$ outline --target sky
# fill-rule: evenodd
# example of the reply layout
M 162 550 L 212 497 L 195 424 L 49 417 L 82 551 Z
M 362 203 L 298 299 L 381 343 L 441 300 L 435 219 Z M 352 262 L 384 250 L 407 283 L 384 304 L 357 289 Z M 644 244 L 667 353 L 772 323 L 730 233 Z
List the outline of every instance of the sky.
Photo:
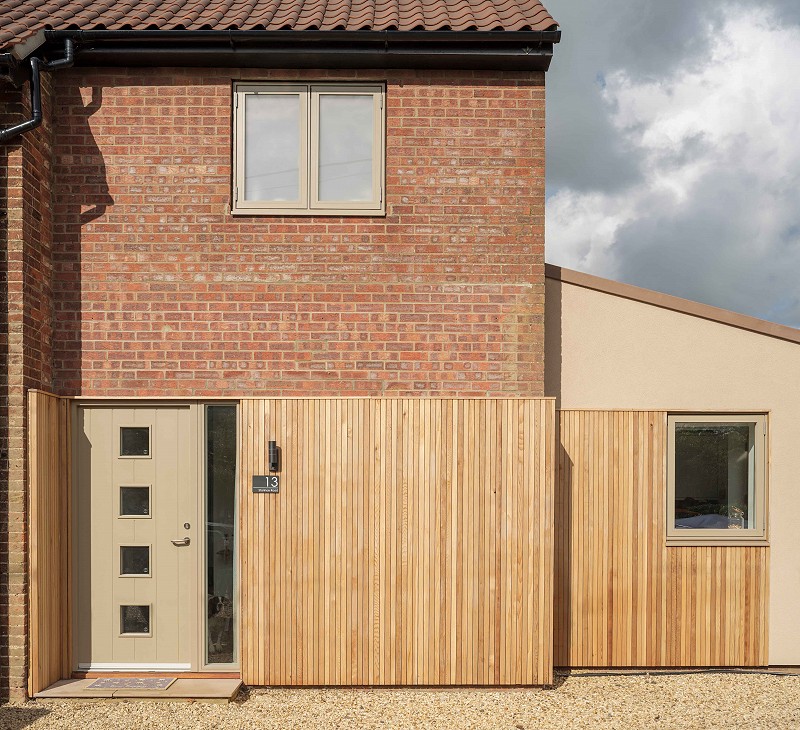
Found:
M 800 328 L 800 0 L 544 0 L 563 31 L 547 76 L 547 260 L 551 263 L 691 299 Z

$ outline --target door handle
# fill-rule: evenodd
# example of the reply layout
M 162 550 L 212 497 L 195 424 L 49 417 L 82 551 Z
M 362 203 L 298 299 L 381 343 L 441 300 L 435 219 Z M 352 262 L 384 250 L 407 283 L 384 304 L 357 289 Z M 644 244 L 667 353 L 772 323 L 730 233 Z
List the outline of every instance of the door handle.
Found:
M 172 544 L 176 546 L 186 546 L 190 544 L 190 539 L 189 537 L 185 537 L 181 539 L 175 539 L 171 540 Z

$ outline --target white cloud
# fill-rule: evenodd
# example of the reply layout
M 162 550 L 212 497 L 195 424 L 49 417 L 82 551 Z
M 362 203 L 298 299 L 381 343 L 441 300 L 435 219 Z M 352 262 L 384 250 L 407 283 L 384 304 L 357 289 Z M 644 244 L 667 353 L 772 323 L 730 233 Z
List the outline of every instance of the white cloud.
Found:
M 555 263 L 627 281 L 800 326 L 800 87 L 796 69 L 800 59 L 800 26 L 780 25 L 777 14 L 750 5 L 727 7 L 722 22 L 699 30 L 699 42 L 707 43 L 708 52 L 686 64 L 673 66 L 668 76 L 643 79 L 625 68 L 606 75 L 602 93 L 611 130 L 625 140 L 628 152 L 637 162 L 640 178 L 612 191 L 583 189 L 565 184 L 547 199 L 548 259 Z

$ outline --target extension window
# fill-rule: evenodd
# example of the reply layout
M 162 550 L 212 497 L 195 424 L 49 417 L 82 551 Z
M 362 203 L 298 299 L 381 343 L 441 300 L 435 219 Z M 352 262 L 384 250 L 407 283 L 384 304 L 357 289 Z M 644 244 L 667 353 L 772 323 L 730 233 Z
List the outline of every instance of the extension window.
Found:
M 234 87 L 234 170 L 233 213 L 293 215 L 378 215 L 384 213 L 384 89 L 382 85 L 344 84 L 267 84 L 237 83 Z
M 766 417 L 762 415 L 732 415 L 700 414 L 696 415 L 674 415 L 669 417 L 668 455 L 667 544 L 737 544 L 766 541 Z

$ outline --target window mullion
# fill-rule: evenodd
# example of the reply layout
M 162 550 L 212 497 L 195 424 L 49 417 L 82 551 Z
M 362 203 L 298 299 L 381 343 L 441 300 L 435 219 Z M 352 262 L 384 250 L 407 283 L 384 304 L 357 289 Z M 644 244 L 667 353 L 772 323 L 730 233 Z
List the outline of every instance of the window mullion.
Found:
M 309 147 L 309 154 L 308 158 L 309 170 L 308 182 L 309 188 L 308 192 L 309 196 L 309 207 L 315 210 L 318 206 L 318 196 L 319 182 L 318 177 L 319 167 L 318 163 L 319 149 L 319 136 L 318 132 L 319 118 L 319 91 L 312 86 L 309 89 L 309 123 L 308 127 Z

